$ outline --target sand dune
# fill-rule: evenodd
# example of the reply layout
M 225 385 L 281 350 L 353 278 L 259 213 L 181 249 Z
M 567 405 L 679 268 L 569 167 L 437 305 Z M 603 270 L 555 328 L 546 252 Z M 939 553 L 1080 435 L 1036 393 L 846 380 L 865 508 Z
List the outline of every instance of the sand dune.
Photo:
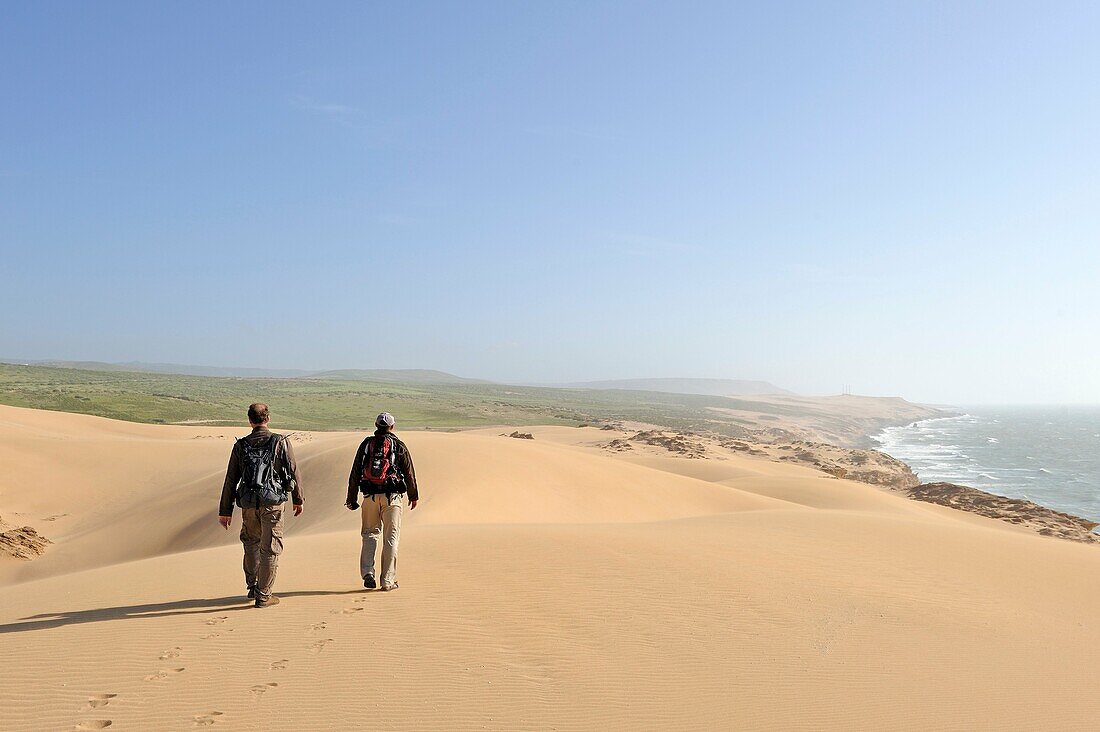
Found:
M 277 588 L 285 603 L 259 612 L 242 602 L 238 544 L 214 523 L 216 498 L 234 430 L 136 425 L 80 416 L 0 407 L 0 516 L 12 524 L 30 524 L 56 543 L 35 561 L 0 559 L 0 729 L 263 730 L 382 729 L 1093 729 L 1100 705 L 1094 691 L 1094 654 L 1100 646 L 1100 556 L 1095 547 L 1039 537 L 989 519 L 907 499 L 800 467 L 732 454 L 705 461 L 646 454 L 616 457 L 598 449 L 596 429 L 538 428 L 534 440 L 512 440 L 493 430 L 456 434 L 408 433 L 426 499 L 409 518 L 402 547 L 400 591 L 386 594 L 361 592 L 356 571 L 358 517 L 340 507 L 356 434 L 304 434 L 296 444 L 308 495 L 306 515 L 292 520 Z

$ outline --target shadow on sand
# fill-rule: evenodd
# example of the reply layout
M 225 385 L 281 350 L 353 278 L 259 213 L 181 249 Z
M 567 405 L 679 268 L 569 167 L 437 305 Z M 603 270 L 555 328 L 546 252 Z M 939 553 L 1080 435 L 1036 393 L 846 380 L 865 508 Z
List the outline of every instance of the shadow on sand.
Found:
M 171 602 L 123 606 L 56 613 L 43 613 L 22 618 L 17 622 L 0 625 L 0 634 L 49 629 L 68 625 L 141 618 L 158 618 L 185 615 L 198 615 L 254 609 L 252 602 L 242 595 L 226 596 L 227 597 L 182 600 Z M 278 596 L 284 600 L 300 597 L 335 596 L 364 593 L 362 589 L 355 590 L 278 592 Z

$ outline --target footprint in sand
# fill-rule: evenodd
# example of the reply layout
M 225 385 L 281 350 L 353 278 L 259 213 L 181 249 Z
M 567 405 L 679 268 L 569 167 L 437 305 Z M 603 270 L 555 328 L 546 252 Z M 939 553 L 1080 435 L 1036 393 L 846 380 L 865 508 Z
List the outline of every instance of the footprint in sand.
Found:
M 170 669 L 162 670 L 144 677 L 144 681 L 149 682 L 161 681 L 169 677 L 170 675 L 182 672 L 186 669 L 183 667 Z
M 262 695 L 271 689 L 278 686 L 278 682 L 271 682 L 264 684 L 258 684 L 250 688 L 251 693 L 258 697 Z
M 327 628 L 327 622 L 320 622 L 311 625 L 310 628 L 311 631 L 318 632 L 323 630 Z
M 179 657 L 182 651 L 181 647 L 176 647 L 165 651 L 159 656 L 159 660 L 168 660 L 173 659 Z
M 225 622 L 228 618 L 228 616 L 217 616 L 204 622 L 206 624 L 212 626 L 221 624 Z
M 341 612 L 346 615 L 354 614 L 354 613 L 362 611 L 365 608 L 359 607 L 350 607 L 342 610 Z
M 218 711 L 212 711 L 205 714 L 195 715 L 194 718 L 194 726 L 210 726 L 216 723 L 218 717 L 222 716 L 225 713 Z
M 116 698 L 118 694 L 108 693 L 96 694 L 89 697 L 87 703 L 87 707 L 90 709 L 94 709 L 104 707 L 108 705 L 111 699 Z
M 217 638 L 221 636 L 221 633 L 216 632 L 212 632 L 214 633 L 211 633 L 201 637 L 202 640 Z
M 289 659 L 283 659 L 270 663 L 270 670 L 284 670 L 288 667 Z
M 333 639 L 329 638 L 328 639 L 318 640 L 311 644 L 311 648 L 314 652 L 319 653 L 324 649 L 327 644 L 333 642 Z
M 76 729 L 81 730 L 96 730 L 105 729 L 109 727 L 113 724 L 112 720 L 85 720 L 76 725 Z

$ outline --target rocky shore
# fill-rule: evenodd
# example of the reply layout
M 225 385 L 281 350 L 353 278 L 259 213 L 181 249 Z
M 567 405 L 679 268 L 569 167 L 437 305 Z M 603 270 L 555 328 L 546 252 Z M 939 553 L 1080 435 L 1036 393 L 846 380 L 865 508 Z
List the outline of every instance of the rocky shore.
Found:
M 974 488 L 949 483 L 939 482 L 918 485 L 901 491 L 913 499 L 951 507 L 1027 527 L 1042 535 L 1090 543 L 1100 543 L 1100 536 L 1093 532 L 1100 524 L 1083 518 L 1044 507 L 1027 500 L 1009 498 L 988 493 Z

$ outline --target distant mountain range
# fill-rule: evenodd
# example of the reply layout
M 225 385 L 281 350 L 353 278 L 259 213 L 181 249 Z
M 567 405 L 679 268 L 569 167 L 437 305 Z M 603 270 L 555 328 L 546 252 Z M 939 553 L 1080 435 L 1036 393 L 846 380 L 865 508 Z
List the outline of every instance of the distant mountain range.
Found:
M 314 372 L 304 370 L 218 367 L 163 363 L 131 362 L 115 363 L 92 361 L 36 360 L 0 359 L 3 363 L 96 371 L 154 373 L 199 376 L 254 378 L 296 378 L 310 375 Z
M 422 384 L 491 384 L 499 382 L 462 377 L 436 370 L 422 369 L 349 369 L 327 370 L 276 369 L 207 366 L 165 363 L 131 362 L 116 363 L 89 361 L 0 359 L 2 363 L 95 371 L 149 373 L 209 377 L 301 379 L 324 379 Z M 530 385 L 561 388 L 601 390 L 629 390 L 711 396 L 793 395 L 793 393 L 768 382 L 756 380 L 688 378 L 655 378 L 651 379 L 628 379 Z
M 114 363 L 89 361 L 35 360 L 0 359 L 1 363 L 96 371 L 150 373 L 211 377 L 250 378 L 273 378 L 359 380 L 402 383 L 442 384 L 477 383 L 491 383 L 482 380 L 465 378 L 435 370 L 415 369 L 356 369 L 313 371 L 308 370 L 219 367 L 180 364 L 136 362 Z
M 494 382 L 477 379 L 462 377 L 436 370 L 414 369 L 345 369 L 311 373 L 306 378 L 373 381 L 404 383 L 433 384 L 489 384 Z
M 654 379 L 625 379 L 569 383 L 560 385 L 568 388 L 633 390 L 696 395 L 723 396 L 794 395 L 790 392 L 766 381 L 750 380 L 692 378 L 656 378 Z

